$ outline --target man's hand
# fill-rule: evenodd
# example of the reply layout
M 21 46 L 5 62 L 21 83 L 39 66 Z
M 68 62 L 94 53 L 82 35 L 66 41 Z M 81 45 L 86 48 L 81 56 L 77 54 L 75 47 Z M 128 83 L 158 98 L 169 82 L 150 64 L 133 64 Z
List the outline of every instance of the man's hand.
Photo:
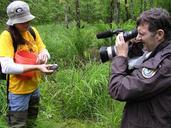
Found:
M 123 36 L 123 32 L 121 33 L 119 33 L 116 38 L 115 45 L 115 51 L 117 56 L 122 56 L 127 57 L 128 55 L 128 43 L 126 43 Z

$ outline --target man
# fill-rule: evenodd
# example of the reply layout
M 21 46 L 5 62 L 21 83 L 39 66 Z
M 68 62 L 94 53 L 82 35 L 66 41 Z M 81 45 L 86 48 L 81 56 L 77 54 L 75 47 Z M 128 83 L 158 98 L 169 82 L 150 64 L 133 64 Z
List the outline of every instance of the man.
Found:
M 124 109 L 123 116 L 121 124 L 121 128 L 171 128 L 171 42 L 170 38 L 171 34 L 171 18 L 169 14 L 166 10 L 159 8 L 153 8 L 142 13 L 137 21 L 137 26 L 138 34 L 136 38 L 139 42 L 143 43 L 143 50 L 145 51 L 144 55 L 139 59 L 142 61 L 137 61 L 133 69 L 129 70 L 128 55 L 128 44 L 124 42 L 123 33 L 120 33 L 116 38 L 115 46 L 116 50 L 116 55 L 113 59 L 112 66 L 112 70 L 110 82 L 109 87 L 109 91 L 112 98 L 121 101 L 127 101 Z

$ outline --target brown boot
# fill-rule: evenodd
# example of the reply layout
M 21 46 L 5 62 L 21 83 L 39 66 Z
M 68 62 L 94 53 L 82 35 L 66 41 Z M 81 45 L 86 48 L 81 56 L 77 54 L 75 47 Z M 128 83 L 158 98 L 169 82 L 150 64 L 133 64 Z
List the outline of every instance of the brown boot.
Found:
M 27 124 L 28 128 L 32 128 L 36 127 L 36 121 L 39 109 L 39 104 L 40 98 L 38 97 L 32 97 L 30 100 L 29 104 L 28 113 L 28 120 Z
M 8 118 L 8 122 L 9 128 L 27 128 L 27 124 L 26 126 L 28 112 L 26 111 L 9 111 L 7 116 Z

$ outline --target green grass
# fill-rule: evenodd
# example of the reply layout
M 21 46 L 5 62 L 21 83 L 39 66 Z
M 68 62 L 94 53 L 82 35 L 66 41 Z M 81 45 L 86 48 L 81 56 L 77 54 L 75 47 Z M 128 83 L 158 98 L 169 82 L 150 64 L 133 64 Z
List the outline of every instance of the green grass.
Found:
M 107 88 L 108 82 L 109 64 L 89 63 L 80 68 L 76 68 L 74 67 L 60 70 L 53 76 L 46 78 L 46 82 L 44 82 L 45 85 L 41 88 L 41 92 L 46 96 L 42 96 L 42 108 L 41 110 L 42 116 L 49 120 L 49 119 L 53 119 L 57 117 L 57 118 L 65 121 L 66 122 L 68 118 L 69 120 L 76 119 L 77 121 L 82 120 L 88 120 L 94 123 L 92 127 L 100 127 L 109 128 L 114 126 L 118 128 L 121 117 L 121 112 L 123 107 L 123 103 L 115 102 L 117 101 L 112 100 L 108 94 L 108 90 Z M 86 127 L 85 125 L 84 123 L 83 128 Z
M 99 31 L 103 31 L 102 28 L 108 28 L 108 26 L 103 24 L 102 25 L 98 24 L 92 26 L 92 25 L 85 24 L 85 28 L 78 30 L 71 24 L 68 30 L 62 25 L 50 24 L 38 26 L 37 27 L 51 55 L 51 59 L 49 63 L 57 63 L 59 66 L 59 71 L 58 71 L 52 75 L 46 76 L 45 75 L 40 84 L 41 94 L 41 103 L 39 115 L 37 122 L 38 126 L 37 128 L 48 128 L 46 127 L 56 128 L 118 128 L 120 123 L 122 111 L 124 103 L 118 102 L 112 99 L 111 98 L 108 93 L 108 83 L 110 71 L 110 63 L 101 64 L 99 60 L 99 55 L 98 50 L 101 45 L 111 44 L 110 40 L 97 40 L 95 35 Z M 0 113 L 4 116 L 6 112 L 6 97 L 5 93 L 6 87 L 1 85 L 0 96 Z M 2 116 L 0 119 L 0 128 L 6 126 L 6 122 Z
M 6 122 L 5 118 L 1 116 L 0 119 L 0 128 L 7 128 Z

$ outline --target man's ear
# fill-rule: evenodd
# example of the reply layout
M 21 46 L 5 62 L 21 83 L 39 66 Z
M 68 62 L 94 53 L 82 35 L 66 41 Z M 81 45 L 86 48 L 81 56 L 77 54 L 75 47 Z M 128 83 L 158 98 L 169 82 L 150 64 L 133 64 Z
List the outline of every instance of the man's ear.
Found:
M 165 37 L 164 38 L 165 34 L 164 30 L 160 29 L 158 29 L 157 32 L 156 37 L 158 41 L 163 41 Z

